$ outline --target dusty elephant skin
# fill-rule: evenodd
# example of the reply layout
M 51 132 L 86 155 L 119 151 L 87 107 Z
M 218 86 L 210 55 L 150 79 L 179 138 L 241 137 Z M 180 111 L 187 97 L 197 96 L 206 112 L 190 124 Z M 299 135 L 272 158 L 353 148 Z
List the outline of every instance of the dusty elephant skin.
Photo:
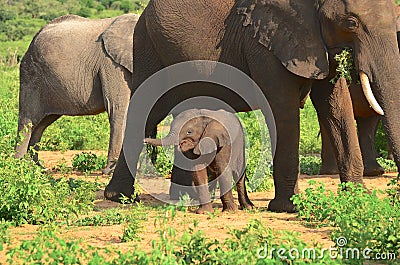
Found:
M 384 169 L 379 164 L 376 159 L 378 154 L 375 148 L 375 137 L 381 116 L 379 115 L 371 109 L 363 94 L 361 86 L 356 84 L 353 80 L 348 89 L 351 97 L 354 116 L 357 123 L 358 139 L 362 155 L 364 167 L 364 176 L 376 176 L 384 174 Z M 322 146 L 321 153 L 322 163 L 320 173 L 322 175 L 338 174 L 339 173 L 335 155 L 326 130 L 324 126 L 320 123 Z M 341 81 L 339 79 L 337 86 Z M 346 87 L 340 89 L 347 89 Z
M 362 87 L 356 82 L 357 78 L 353 73 L 352 81 L 349 88 L 355 118 L 357 123 L 358 133 L 358 139 L 360 146 L 364 167 L 364 176 L 376 176 L 384 174 L 384 169 L 379 164 L 376 159 L 378 155 L 375 148 L 375 137 L 381 116 L 372 110 L 362 91 Z M 337 174 L 339 173 L 335 155 L 324 125 L 320 124 L 321 128 L 321 134 L 322 146 L 321 153 L 322 163 L 320 173 L 322 175 Z M 398 45 L 400 51 L 400 17 L 398 17 L 396 23 Z M 393 160 L 392 149 L 388 144 L 388 152 L 389 150 L 388 158 Z M 397 13 L 399 16 L 399 8 Z
M 295 193 L 299 171 L 299 107 L 304 95 L 308 93 L 313 81 L 330 80 L 335 74 L 331 56 L 345 47 L 352 48 L 356 68 L 363 80 L 363 86 L 371 101 L 375 100 L 384 113 L 383 122 L 398 166 L 400 155 L 400 123 L 398 116 L 400 92 L 397 88 L 400 84 L 399 68 L 400 58 L 397 45 L 395 21 L 396 17 L 394 3 L 390 0 L 359 1 L 353 0 L 296 1 L 214 0 L 177 1 L 173 0 L 151 0 L 142 14 L 135 29 L 134 66 L 133 91 L 147 78 L 162 68 L 180 62 L 197 59 L 218 61 L 234 66 L 249 75 L 259 86 L 268 100 L 276 121 L 277 141 L 274 163 L 275 198 L 269 203 L 268 210 L 293 212 L 295 208 L 290 198 Z M 311 93 L 321 121 L 330 132 L 329 137 L 334 146 L 342 182 L 362 182 L 363 165 L 353 120 L 348 119 L 345 107 L 335 100 L 335 89 L 321 85 L 318 89 L 312 89 Z M 227 89 L 211 84 L 184 84 L 166 93 L 156 102 L 145 124 L 133 124 L 140 128 L 146 127 L 147 136 L 176 104 L 186 99 L 199 95 L 216 97 L 225 101 L 237 111 L 248 111 Z M 130 196 L 133 192 L 132 186 L 138 157 L 143 145 L 141 138 L 134 135 L 126 135 L 136 147 L 130 150 L 133 159 L 129 161 L 132 171 L 130 173 L 123 152 L 118 161 L 114 174 L 105 191 L 105 198 L 118 201 L 121 193 Z M 351 95 L 343 94 L 350 99 Z
M 35 36 L 21 62 L 20 71 L 20 83 L 18 136 L 20 140 L 16 147 L 16 157 L 23 157 L 31 147 L 35 147 L 40 140 L 44 130 L 51 124 L 63 115 L 95 115 L 107 110 L 110 124 L 110 137 L 107 166 L 102 173 L 109 173 L 115 166 L 122 144 L 122 137 L 125 125 L 125 117 L 130 98 L 133 66 L 132 58 L 133 42 L 133 31 L 138 19 L 138 15 L 125 15 L 111 19 L 91 20 L 73 15 L 67 15 L 54 20 L 42 28 Z M 34 160 L 38 162 L 37 154 L 34 154 Z
M 248 197 L 245 185 L 246 174 L 245 169 L 246 165 L 245 160 L 245 149 L 243 129 L 240 122 L 237 117 L 233 114 L 223 110 L 213 111 L 202 109 L 190 109 L 177 115 L 171 125 L 169 134 L 164 139 L 156 139 L 146 138 L 143 142 L 158 146 L 175 145 L 179 146 L 179 151 L 186 155 L 186 157 L 192 158 L 192 175 L 189 176 L 196 188 L 198 195 L 200 206 L 195 213 L 213 212 L 208 185 L 208 171 L 212 172 L 211 176 L 211 180 L 218 180 L 221 192 L 221 199 L 223 206 L 223 211 L 237 211 L 237 206 L 234 201 L 231 188 L 233 178 L 236 184 L 239 202 L 242 209 L 251 209 L 253 204 Z

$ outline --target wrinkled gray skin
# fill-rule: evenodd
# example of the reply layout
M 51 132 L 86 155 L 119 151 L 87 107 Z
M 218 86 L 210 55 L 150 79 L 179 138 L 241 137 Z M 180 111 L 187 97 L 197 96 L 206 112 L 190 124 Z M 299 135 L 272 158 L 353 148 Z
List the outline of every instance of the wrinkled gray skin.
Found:
M 376 159 L 378 154 L 375 148 L 375 137 L 380 119 L 382 118 L 378 115 L 370 108 L 369 104 L 365 98 L 360 85 L 353 81 L 350 85 L 349 89 L 351 97 L 354 114 L 357 123 L 358 135 L 358 139 L 360 146 L 364 167 L 364 176 L 376 176 L 384 174 L 384 170 L 379 164 Z M 322 144 L 321 155 L 322 163 L 320 173 L 322 175 L 338 174 L 339 172 L 333 148 L 326 131 L 325 127 L 320 122 Z M 400 17 L 398 17 L 396 25 L 398 46 L 400 52 Z M 392 148 L 389 144 L 388 147 L 388 159 L 393 159 Z M 353 74 L 353 80 L 357 79 Z M 399 6 L 397 12 L 399 16 Z
M 223 211 L 237 211 L 237 206 L 234 201 L 231 188 L 233 178 L 236 184 L 239 202 L 242 209 L 250 209 L 253 205 L 248 197 L 244 181 L 246 177 L 245 168 L 245 150 L 243 129 L 239 120 L 235 115 L 224 110 L 214 111 L 202 109 L 191 109 L 181 113 L 175 117 L 171 125 L 169 134 L 164 139 L 157 139 L 145 138 L 144 142 L 156 146 L 176 145 L 180 151 L 187 157 L 192 159 L 192 175 L 187 175 L 192 179 L 198 195 L 200 206 L 195 213 L 213 212 L 208 185 L 208 175 L 207 171 L 211 171 L 211 180 L 217 179 L 219 183 L 221 192 L 221 199 L 223 206 Z
M 381 117 L 374 112 L 369 106 L 361 90 L 361 87 L 353 82 L 350 86 L 349 89 L 352 101 L 353 110 L 355 119 L 356 119 L 358 132 L 358 139 L 360 146 L 364 167 L 363 176 L 376 176 L 384 174 L 384 169 L 378 164 L 377 159 L 378 155 L 375 146 L 375 136 L 379 122 Z M 320 124 L 322 145 L 321 154 L 322 163 L 321 165 L 320 174 L 323 175 L 337 174 L 339 173 L 334 152 L 325 128 L 322 124 Z
M 126 113 L 129 102 L 131 90 L 133 65 L 132 59 L 133 39 L 133 31 L 139 16 L 131 14 L 109 19 L 92 20 L 73 15 L 62 16 L 54 20 L 42 28 L 35 36 L 21 62 L 20 69 L 20 84 L 18 134 L 19 142 L 16 147 L 16 158 L 24 156 L 31 146 L 36 148 L 46 127 L 63 115 L 95 115 L 107 110 L 110 124 L 110 137 L 107 166 L 102 173 L 109 173 L 115 166 L 122 144 Z M 33 159 L 38 162 L 37 152 Z
M 276 121 L 277 143 L 273 164 L 275 196 L 268 206 L 268 210 L 292 212 L 296 209 L 290 199 L 295 194 L 299 171 L 299 107 L 304 95 L 310 91 L 312 83 L 331 79 L 336 75 L 332 56 L 345 47 L 352 47 L 356 69 L 369 78 L 373 94 L 385 113 L 383 121 L 389 141 L 392 146 L 396 164 L 400 165 L 400 122 L 397 115 L 400 108 L 400 58 L 397 45 L 395 24 L 396 16 L 393 0 L 299 0 L 293 1 L 285 0 L 267 1 L 243 0 L 150 0 L 135 29 L 134 40 L 134 91 L 146 79 L 164 67 L 180 62 L 197 59 L 219 61 L 233 66 L 243 71 L 257 83 L 268 100 Z M 347 117 L 346 106 L 338 103 L 335 88 L 318 84 L 319 89 L 312 89 L 311 96 L 321 121 L 329 132 L 329 137 L 334 146 L 342 182 L 363 183 L 363 165 L 354 122 Z M 149 88 L 149 95 L 161 96 L 148 116 L 146 124 L 131 124 L 135 128 L 146 128 L 146 137 L 175 105 L 184 100 L 199 95 L 216 97 L 225 101 L 237 111 L 250 110 L 228 90 L 214 84 L 184 84 L 164 95 L 158 94 L 159 88 Z M 141 133 L 137 129 L 138 135 L 126 135 L 130 141 L 130 172 L 123 152 L 120 156 L 113 176 L 105 190 L 105 198 L 118 201 L 121 193 L 131 197 L 138 158 L 143 145 Z M 351 101 L 350 94 L 343 94 Z

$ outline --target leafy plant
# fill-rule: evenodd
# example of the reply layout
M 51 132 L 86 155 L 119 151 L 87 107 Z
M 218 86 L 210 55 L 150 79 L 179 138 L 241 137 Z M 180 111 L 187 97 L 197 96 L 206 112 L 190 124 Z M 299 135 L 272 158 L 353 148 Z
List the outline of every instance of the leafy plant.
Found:
M 392 160 L 387 159 L 380 157 L 378 157 L 377 160 L 378 163 L 384 168 L 385 172 L 397 172 L 398 170 L 398 169 L 395 162 Z
M 1 154 L 0 159 L 0 184 L 3 194 L 0 198 L 0 218 L 14 222 L 18 225 L 24 223 L 29 223 L 33 224 L 55 220 L 61 218 L 66 218 L 72 214 L 77 214 L 82 213 L 92 208 L 92 202 L 94 199 L 94 184 L 90 183 L 83 183 L 78 187 L 72 188 L 66 179 L 55 180 L 34 163 L 23 159 L 15 159 L 10 155 Z
M 334 58 L 337 61 L 338 65 L 336 69 L 337 74 L 331 81 L 331 83 L 335 84 L 338 79 L 342 77 L 344 77 L 347 81 L 349 84 L 352 80 L 351 71 L 354 70 L 354 65 L 352 55 L 352 49 L 348 48 L 344 48 L 341 52 L 335 55 Z
M 305 174 L 311 175 L 315 175 L 319 174 L 322 162 L 320 157 L 314 156 L 301 156 L 300 154 L 300 173 Z
M 400 254 L 400 231 L 399 226 L 400 222 L 399 203 L 398 197 L 386 198 L 380 199 L 377 195 L 377 191 L 368 192 L 361 186 L 356 186 L 352 183 L 340 184 L 337 195 L 331 191 L 327 191 L 322 183 L 315 186 L 315 182 L 310 182 L 311 187 L 305 190 L 305 192 L 293 196 L 293 201 L 299 211 L 298 216 L 303 219 L 318 226 L 325 225 L 333 226 L 335 228 L 330 236 L 335 242 L 337 238 L 342 237 L 346 238 L 346 248 L 356 248 L 360 250 L 367 249 L 371 249 L 371 256 L 381 253 L 393 253 L 398 257 Z M 362 261 L 352 261 L 356 263 Z
M 140 220 L 134 219 L 136 220 L 132 220 L 125 225 L 124 227 L 123 234 L 120 238 L 122 242 L 136 241 L 140 239 L 140 237 L 138 234 L 142 226 L 139 221 Z
M 92 247 L 88 247 L 82 248 L 79 241 L 66 241 L 58 237 L 55 230 L 55 227 L 51 226 L 46 226 L 39 230 L 38 236 L 32 240 L 24 240 L 19 246 L 10 249 L 7 253 L 7 264 L 21 264 L 21 260 L 23 264 L 86 264 L 87 261 L 91 261 L 91 264 L 102 264 L 106 261 L 104 258 L 99 256 L 98 252 Z
M 108 226 L 112 225 L 128 223 L 132 223 L 136 221 L 141 221 L 147 220 L 147 212 L 149 209 L 139 204 L 134 205 L 136 206 L 130 207 L 126 210 L 123 210 L 119 208 L 111 208 L 94 215 L 83 217 L 76 220 L 72 222 L 72 225 L 79 226 Z
M 96 154 L 89 152 L 83 152 L 75 155 L 72 160 L 72 166 L 78 170 L 82 172 L 90 173 L 91 172 L 95 170 L 99 170 L 105 167 L 106 163 L 106 157 L 103 155 L 97 156 Z

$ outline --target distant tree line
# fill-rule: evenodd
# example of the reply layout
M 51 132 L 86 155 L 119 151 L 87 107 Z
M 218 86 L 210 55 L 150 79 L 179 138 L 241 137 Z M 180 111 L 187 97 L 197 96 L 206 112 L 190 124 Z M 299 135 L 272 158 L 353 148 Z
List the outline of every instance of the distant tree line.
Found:
M 84 17 L 95 18 L 111 17 L 131 12 L 141 12 L 149 0 L 0 0 L 0 41 L 14 41 L 23 39 L 26 35 L 30 37 L 37 32 L 39 28 L 48 22 L 57 17 L 68 14 L 76 14 Z

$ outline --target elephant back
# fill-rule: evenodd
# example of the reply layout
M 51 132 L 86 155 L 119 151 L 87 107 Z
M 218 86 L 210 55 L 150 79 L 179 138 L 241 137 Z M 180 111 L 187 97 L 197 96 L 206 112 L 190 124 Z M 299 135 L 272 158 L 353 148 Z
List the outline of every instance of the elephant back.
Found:
M 132 73 L 133 71 L 133 37 L 134 29 L 139 18 L 139 16 L 134 14 L 128 14 L 117 17 L 108 28 L 103 32 L 102 37 L 105 49 L 109 56 L 116 62 L 124 67 Z

